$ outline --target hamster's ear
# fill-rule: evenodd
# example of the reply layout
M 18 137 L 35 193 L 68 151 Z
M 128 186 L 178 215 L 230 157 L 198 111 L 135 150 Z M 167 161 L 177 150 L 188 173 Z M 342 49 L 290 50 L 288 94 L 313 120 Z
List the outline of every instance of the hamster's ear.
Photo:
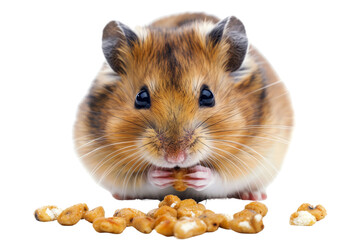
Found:
M 224 43 L 229 45 L 226 58 L 227 60 L 225 64 L 225 70 L 233 72 L 239 69 L 245 57 L 248 47 L 248 40 L 246 35 L 245 28 L 241 21 L 235 17 L 231 16 L 224 19 L 216 24 L 214 28 L 208 33 L 207 37 L 207 41 L 209 44 L 213 44 L 213 46 Z
M 120 22 L 116 21 L 110 21 L 105 27 L 103 31 L 102 46 L 103 52 L 108 63 L 113 70 L 118 73 L 125 74 L 125 60 L 123 54 L 131 50 L 134 44 L 134 43 L 138 41 L 138 36 L 128 27 Z

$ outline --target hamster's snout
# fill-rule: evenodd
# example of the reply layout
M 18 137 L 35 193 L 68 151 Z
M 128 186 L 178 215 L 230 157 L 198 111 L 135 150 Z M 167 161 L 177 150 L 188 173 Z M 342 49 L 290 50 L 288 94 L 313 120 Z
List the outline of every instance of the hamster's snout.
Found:
M 181 150 L 174 154 L 172 154 L 168 152 L 165 153 L 164 158 L 168 163 L 177 164 L 183 163 L 186 160 L 187 156 L 186 152 L 183 150 Z
M 158 134 L 158 139 L 160 142 L 163 154 L 163 157 L 165 161 L 171 165 L 175 165 L 173 166 L 187 164 L 186 162 L 188 158 L 188 155 L 189 149 L 194 140 L 194 138 L 193 140 L 194 135 L 193 131 L 186 131 L 181 137 L 179 133 Z

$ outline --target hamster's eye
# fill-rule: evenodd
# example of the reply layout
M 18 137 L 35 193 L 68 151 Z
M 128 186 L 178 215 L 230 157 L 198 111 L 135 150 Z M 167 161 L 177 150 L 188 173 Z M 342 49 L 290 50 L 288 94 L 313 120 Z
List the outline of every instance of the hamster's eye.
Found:
M 213 93 L 206 87 L 204 87 L 201 91 L 199 99 L 199 103 L 200 107 L 213 107 L 215 104 L 215 99 Z
M 135 103 L 135 108 L 140 109 L 149 109 L 151 105 L 150 100 L 150 95 L 147 89 L 148 88 L 143 87 L 140 91 L 136 96 Z

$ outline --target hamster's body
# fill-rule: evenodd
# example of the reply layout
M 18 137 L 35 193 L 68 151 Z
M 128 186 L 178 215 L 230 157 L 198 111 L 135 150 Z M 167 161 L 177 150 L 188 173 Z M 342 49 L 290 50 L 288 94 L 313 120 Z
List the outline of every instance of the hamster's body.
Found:
M 95 178 L 117 198 L 121 199 L 144 198 L 160 198 L 168 194 L 175 194 L 183 198 L 191 197 L 197 199 L 233 197 L 258 200 L 266 198 L 265 189 L 275 176 L 280 167 L 287 149 L 287 144 L 291 134 L 293 112 L 286 90 L 268 63 L 253 46 L 248 46 L 244 28 L 239 20 L 233 17 L 220 21 L 214 17 L 201 14 L 182 14 L 161 19 L 147 27 L 139 29 L 136 33 L 121 23 L 112 22 L 104 29 L 103 48 L 107 61 L 94 82 L 89 94 L 80 106 L 78 117 L 75 127 L 75 141 L 78 152 L 84 164 Z M 174 167 L 189 168 L 188 189 L 183 192 L 176 192 L 172 186 L 173 180 L 169 174 Z

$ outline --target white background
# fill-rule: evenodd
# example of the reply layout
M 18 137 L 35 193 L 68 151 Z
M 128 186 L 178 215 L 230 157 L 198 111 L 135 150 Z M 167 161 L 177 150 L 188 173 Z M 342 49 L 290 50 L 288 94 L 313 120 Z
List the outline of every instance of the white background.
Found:
M 156 206 L 159 201 L 118 201 L 93 181 L 80 163 L 74 151 L 72 133 L 77 107 L 87 92 L 91 83 L 104 60 L 101 49 L 101 36 L 103 27 L 109 20 L 119 20 L 131 27 L 147 24 L 157 18 L 174 13 L 199 11 L 213 14 L 221 18 L 234 14 L 244 22 L 251 42 L 266 56 L 288 88 L 293 102 L 296 125 L 289 151 L 280 174 L 268 189 L 268 198 L 265 202 L 270 210 L 264 221 L 265 229 L 257 235 L 247 235 L 221 229 L 214 233 L 208 233 L 193 239 L 215 239 L 223 236 L 230 239 L 290 239 L 310 239 L 330 237 L 357 238 L 359 226 L 359 146 L 360 98 L 359 85 L 360 26 L 359 7 L 355 1 L 216 1 L 154 1 L 6 1 L 0 3 L 0 59 L 1 165 L 0 169 L 1 199 L 0 237 L 7 235 L 6 239 L 44 239 L 48 238 L 59 239 L 129 239 L 133 238 L 152 239 L 167 239 L 155 232 L 145 236 L 132 228 L 126 229 L 122 235 L 100 234 L 93 230 L 91 225 L 84 220 L 72 227 L 62 227 L 57 222 L 43 223 L 34 220 L 33 211 L 43 205 L 54 204 L 64 208 L 79 202 L 86 202 L 91 209 L 99 205 L 104 206 L 107 216 L 111 216 L 116 208 L 134 207 L 146 212 Z M 320 203 L 328 209 L 328 217 L 311 227 L 291 227 L 288 222 L 290 214 L 303 202 Z M 232 213 L 242 210 L 247 201 L 233 200 L 208 200 L 205 206 L 218 212 Z

